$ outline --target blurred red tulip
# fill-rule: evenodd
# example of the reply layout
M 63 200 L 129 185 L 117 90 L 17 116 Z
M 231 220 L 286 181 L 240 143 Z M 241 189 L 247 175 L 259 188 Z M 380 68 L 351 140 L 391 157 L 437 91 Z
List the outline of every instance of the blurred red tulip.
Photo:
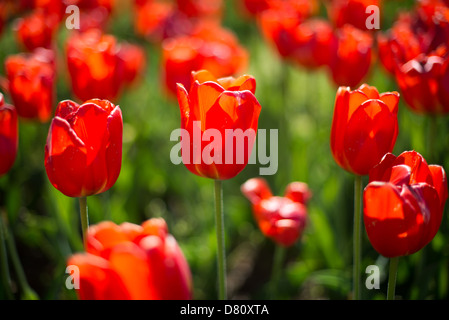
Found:
M 50 119 L 53 108 L 55 93 L 54 83 L 55 79 L 55 61 L 54 52 L 50 50 L 40 48 L 31 53 L 11 55 L 5 60 L 5 68 L 9 83 L 9 90 L 14 104 L 20 117 L 28 119 L 36 119 L 42 122 L 46 122 Z
M 338 28 L 345 26 L 343 25 L 349 24 L 359 29 L 363 30 L 367 30 L 366 22 L 370 15 L 370 10 L 367 14 L 367 8 L 373 5 L 379 8 L 381 7 L 381 0 L 327 0 L 326 4 L 328 15 L 330 19 L 334 24 Z
M 210 72 L 204 70 L 192 73 L 192 84 L 189 92 L 182 84 L 178 84 L 178 101 L 181 113 L 181 128 L 187 131 L 192 139 L 182 138 L 182 152 L 183 161 L 188 170 L 199 176 L 221 180 L 231 179 L 244 169 L 248 162 L 257 132 L 258 118 L 261 110 L 261 106 L 254 95 L 256 84 L 255 79 L 251 76 L 242 76 L 236 79 L 230 77 L 217 80 Z M 211 144 L 203 142 L 210 141 L 211 136 L 206 137 L 205 131 L 216 133 L 219 137 L 214 136 L 212 149 Z M 229 145 L 229 130 L 233 133 L 241 133 L 241 140 L 236 137 L 236 143 L 232 137 Z M 196 136 L 201 141 L 194 141 Z
M 26 16 L 18 19 L 16 27 L 16 33 L 18 41 L 25 48 L 30 51 L 40 47 L 47 48 L 47 49 L 52 47 L 55 34 L 59 25 L 59 17 L 55 14 L 46 12 L 37 8 L 33 12 Z
M 73 91 L 76 96 L 83 101 L 95 98 L 111 100 L 118 98 L 124 83 L 123 79 L 124 69 L 123 63 L 118 54 L 119 47 L 116 38 L 111 35 L 103 34 L 100 30 L 92 29 L 82 33 L 75 33 L 67 40 L 67 62 Z
M 1 176 L 8 172 L 13 165 L 16 158 L 18 146 L 18 118 L 17 113 L 14 107 L 4 102 L 4 97 L 2 93 L 0 93 L 0 176 Z
M 177 9 L 189 17 L 196 18 L 210 18 L 219 20 L 221 17 L 223 9 L 223 0 L 176 0 Z
M 398 121 L 397 119 L 399 96 L 397 92 L 390 92 L 379 94 L 376 88 L 365 84 L 358 89 L 351 92 L 348 87 L 340 87 L 336 96 L 334 114 L 331 131 L 331 141 L 330 145 L 333 156 L 338 165 L 344 169 L 357 175 L 367 175 L 372 167 L 378 163 L 386 153 L 391 152 L 395 144 L 398 133 Z
M 248 66 L 248 52 L 239 44 L 236 36 L 231 32 L 214 24 L 206 24 L 198 26 L 189 36 L 184 36 L 167 39 L 162 43 L 163 49 L 162 58 L 163 69 L 162 71 L 164 82 L 169 93 L 176 94 L 176 83 L 182 83 L 186 88 L 190 88 L 190 82 L 191 72 L 203 69 L 210 71 L 217 78 L 235 75 L 240 73 Z
M 92 99 L 81 105 L 69 100 L 60 102 L 50 126 L 45 149 L 45 166 L 48 177 L 53 186 L 65 195 L 71 197 L 83 197 L 98 194 L 106 191 L 114 185 L 120 173 L 122 157 L 122 137 L 123 125 L 121 109 L 106 100 Z
M 124 72 L 123 81 L 127 84 L 131 84 L 141 76 L 146 66 L 146 54 L 145 50 L 141 47 L 133 44 L 127 43 L 121 43 L 119 49 L 118 54 L 124 66 Z
M 307 184 L 300 182 L 294 182 L 288 185 L 284 197 L 273 196 L 267 182 L 261 178 L 252 178 L 245 182 L 241 187 L 241 191 L 248 199 L 251 202 L 254 216 L 263 234 L 271 239 L 281 246 L 288 247 L 294 244 L 302 234 L 306 225 L 307 215 L 307 210 L 306 206 L 311 196 L 311 192 L 308 188 Z
M 313 6 L 311 2 L 305 2 L 310 5 L 303 6 L 303 1 L 298 2 L 290 1 L 275 1 L 269 3 L 269 9 L 265 10 L 259 14 L 259 24 L 265 39 L 274 46 L 282 58 L 289 58 L 293 53 L 300 54 L 302 47 L 313 46 L 315 45 L 307 41 L 312 38 L 317 39 L 317 34 L 322 34 L 323 30 L 323 23 L 316 22 L 312 22 L 301 28 L 301 26 L 306 20 L 310 16 Z M 319 30 L 313 30 L 313 35 L 308 34 L 313 26 L 315 23 Z
M 68 259 L 67 265 L 79 267 L 80 282 L 77 291 L 78 297 L 82 300 L 186 300 L 192 298 L 192 280 L 189 266 L 175 238 L 168 231 L 166 223 L 162 218 L 153 218 L 139 225 L 125 222 L 119 225 L 109 221 L 102 222 L 89 228 L 87 239 L 87 252 L 82 254 L 75 254 Z
M 415 151 L 406 151 L 397 157 L 388 152 L 381 161 L 370 173 L 370 181 L 364 192 L 364 221 L 369 240 L 376 251 L 386 257 L 395 257 L 409 255 L 418 251 L 428 244 L 434 237 L 440 226 L 446 200 L 448 196 L 447 181 L 444 169 L 437 165 L 428 165 L 423 157 Z
M 370 69 L 372 61 L 372 51 L 373 39 L 370 33 L 358 29 L 350 25 L 346 25 L 336 30 L 334 44 L 331 48 L 332 53 L 329 66 L 331 71 L 332 79 L 337 86 L 347 86 L 354 87 L 360 84 L 368 73 Z

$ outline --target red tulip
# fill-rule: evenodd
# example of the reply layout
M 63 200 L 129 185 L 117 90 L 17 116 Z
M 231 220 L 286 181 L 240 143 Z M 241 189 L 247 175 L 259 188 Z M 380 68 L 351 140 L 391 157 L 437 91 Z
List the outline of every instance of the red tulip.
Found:
M 32 53 L 11 55 L 5 60 L 5 67 L 9 83 L 9 90 L 16 109 L 19 116 L 28 119 L 37 119 L 43 123 L 49 120 L 52 112 L 55 92 L 54 84 L 55 78 L 55 68 L 54 55 L 53 51 L 40 48 Z
M 192 18 L 207 18 L 220 19 L 222 14 L 223 8 L 223 0 L 176 0 L 177 8 L 179 11 Z
M 331 49 L 332 54 L 329 66 L 331 71 L 332 79 L 337 86 L 347 86 L 354 87 L 360 84 L 370 70 L 372 59 L 372 49 L 373 41 L 372 37 L 368 32 L 360 30 L 350 25 L 346 25 L 336 31 L 335 43 Z
M 248 52 L 238 43 L 238 39 L 233 33 L 214 24 L 207 24 L 198 25 L 191 35 L 172 38 L 166 40 L 162 43 L 163 49 L 163 76 L 166 87 L 170 93 L 176 94 L 176 87 L 177 83 L 183 84 L 185 88 L 190 88 L 190 82 L 191 72 L 203 69 L 209 70 L 216 78 L 231 76 L 242 72 L 247 67 L 248 61 Z
M 32 51 L 40 47 L 47 48 L 51 48 L 55 34 L 59 25 L 59 17 L 55 14 L 46 12 L 42 10 L 37 9 L 30 14 L 22 18 L 17 21 L 16 31 L 18 42 L 24 46 L 27 50 Z
M 190 138 L 182 138 L 182 152 L 183 162 L 188 170 L 199 176 L 221 180 L 230 179 L 242 171 L 248 162 L 255 139 L 261 107 L 254 94 L 256 85 L 255 80 L 252 76 L 242 76 L 236 79 L 232 77 L 217 79 L 207 71 L 192 73 L 192 86 L 188 92 L 182 84 L 178 84 L 177 95 L 181 113 L 181 127 L 189 134 Z M 235 143 L 233 138 L 228 136 L 230 131 L 236 136 Z M 213 142 L 207 143 L 204 141 L 210 141 L 213 137 Z
M 182 300 L 192 299 L 192 281 L 189 266 L 175 238 L 168 231 L 165 221 L 161 218 L 153 218 L 139 225 L 128 223 L 123 223 L 119 225 L 109 221 L 102 222 L 89 228 L 87 239 L 87 252 L 71 256 L 68 260 L 67 265 L 78 267 L 80 279 L 77 291 L 78 297 L 82 300 Z
M 312 194 L 305 183 L 299 182 L 294 182 L 288 185 L 284 197 L 273 196 L 267 182 L 261 178 L 252 178 L 245 182 L 241 187 L 241 191 L 251 202 L 254 216 L 263 234 L 271 239 L 281 246 L 288 247 L 294 244 L 302 234 L 306 225 L 307 215 L 307 210 L 306 205 Z
M 406 151 L 397 157 L 389 153 L 381 161 L 370 173 L 370 181 L 364 191 L 364 223 L 370 242 L 377 252 L 386 257 L 395 257 L 409 255 L 418 251 L 428 244 L 434 237 L 438 230 L 442 220 L 443 211 L 448 194 L 446 177 L 444 169 L 437 165 L 428 165 L 423 157 L 415 151 Z
M 334 114 L 331 132 L 331 150 L 334 158 L 338 165 L 348 171 L 357 175 L 367 175 L 372 167 L 374 167 L 382 158 L 387 153 L 392 151 L 398 134 L 398 122 L 397 118 L 399 95 L 397 92 L 390 92 L 379 94 L 376 88 L 365 84 L 358 89 L 352 92 L 348 87 L 340 87 L 336 95 Z
M 8 172 L 13 165 L 16 158 L 18 146 L 18 120 L 17 113 L 14 107 L 4 102 L 4 98 L 2 93 L 0 93 L 0 176 L 1 176 Z
M 382 1 L 378 0 L 328 0 L 327 3 L 327 9 L 328 15 L 330 19 L 334 23 L 336 27 L 341 27 L 345 25 L 345 24 L 349 24 L 362 30 L 367 30 L 366 22 L 370 15 L 370 12 L 366 12 L 368 7 L 372 5 L 380 7 Z
M 68 39 L 67 46 L 67 59 L 69 72 L 73 91 L 76 96 L 83 101 L 95 98 L 111 100 L 118 98 L 123 85 L 123 80 L 124 66 L 118 54 L 119 47 L 114 36 L 103 34 L 100 30 L 92 29 L 82 33 L 76 33 Z
M 127 84 L 131 84 L 141 76 L 146 66 L 146 54 L 144 49 L 136 45 L 128 43 L 122 43 L 119 50 L 118 55 L 122 61 L 124 68 L 124 72 L 123 81 Z
M 48 177 L 53 186 L 68 197 L 83 197 L 101 193 L 108 190 L 116 181 L 120 173 L 122 157 L 122 133 L 123 127 L 121 109 L 108 101 L 104 100 L 92 99 L 81 105 L 69 100 L 60 102 L 57 108 L 55 116 L 51 123 L 45 148 L 45 166 Z

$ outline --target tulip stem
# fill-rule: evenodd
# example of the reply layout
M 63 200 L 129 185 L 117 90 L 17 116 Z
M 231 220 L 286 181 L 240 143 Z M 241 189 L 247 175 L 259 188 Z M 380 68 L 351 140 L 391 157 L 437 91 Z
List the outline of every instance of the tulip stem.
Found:
M 13 294 L 11 288 L 10 275 L 9 271 L 7 254 L 6 249 L 5 243 L 6 241 L 6 230 L 3 225 L 3 218 L 4 217 L 0 216 L 0 265 L 2 281 L 5 295 L 6 295 L 7 299 L 13 299 Z
M 217 246 L 218 277 L 219 293 L 219 300 L 226 300 L 227 293 L 226 286 L 226 269 L 225 252 L 224 229 L 224 224 L 223 203 L 222 196 L 223 192 L 222 187 L 222 180 L 215 180 L 215 222 L 216 226 Z
M 389 278 L 387 292 L 387 300 L 394 300 L 395 298 L 395 289 L 397 276 L 397 272 L 399 257 L 392 257 L 394 258 L 390 258 L 389 269 Z
M 270 292 L 271 290 L 270 294 L 273 299 L 277 297 L 277 291 L 281 273 L 283 263 L 285 255 L 286 249 L 280 245 L 276 245 L 274 251 L 273 263 L 271 281 Z
M 362 176 L 356 175 L 355 179 L 354 192 L 354 214 L 353 255 L 353 299 L 357 300 L 361 300 L 360 281 L 361 259 L 361 251 L 362 212 Z
M 80 215 L 81 221 L 82 232 L 83 238 L 83 242 L 85 250 L 87 249 L 87 232 L 89 227 L 88 216 L 87 199 L 88 198 L 84 196 L 79 198 Z

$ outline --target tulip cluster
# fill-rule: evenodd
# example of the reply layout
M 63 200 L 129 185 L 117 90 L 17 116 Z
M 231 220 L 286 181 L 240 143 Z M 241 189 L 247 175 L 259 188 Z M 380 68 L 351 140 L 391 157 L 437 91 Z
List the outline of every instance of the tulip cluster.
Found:
M 365 11 L 369 1 L 330 1 L 326 3 L 331 21 L 315 16 L 315 1 L 287 1 L 264 1 L 264 5 L 260 4 L 256 7 L 252 7 L 249 0 L 249 9 L 255 12 L 264 36 L 276 49 L 280 56 L 290 62 L 310 70 L 326 67 L 330 72 L 332 81 L 338 86 L 349 86 L 353 87 L 359 85 L 369 72 L 373 59 L 372 54 L 373 39 L 371 34 L 365 25 L 366 15 Z M 364 18 L 362 26 L 358 20 L 354 21 L 354 17 Z
M 444 114 L 449 112 L 449 60 L 447 56 L 449 33 L 449 9 L 443 1 L 426 1 L 418 1 L 414 11 L 402 14 L 386 34 L 379 34 L 378 38 L 380 59 L 384 67 L 395 79 L 408 106 L 414 111 L 421 114 Z

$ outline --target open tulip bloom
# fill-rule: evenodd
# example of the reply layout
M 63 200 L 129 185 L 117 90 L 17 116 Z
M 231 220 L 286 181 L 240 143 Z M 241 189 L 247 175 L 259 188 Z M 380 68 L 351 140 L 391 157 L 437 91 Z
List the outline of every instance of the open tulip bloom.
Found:
M 79 197 L 81 210 L 86 212 L 81 213 L 84 233 L 86 231 L 87 223 L 86 197 L 104 192 L 113 186 L 117 179 L 121 170 L 122 154 L 122 142 L 123 122 L 120 107 L 106 100 L 93 99 L 87 101 L 81 105 L 69 100 L 60 102 L 50 126 L 45 149 L 45 168 L 49 179 L 53 186 L 68 197 Z
M 192 73 L 192 84 L 188 91 L 181 83 L 177 85 L 177 94 L 181 115 L 181 128 L 186 134 L 181 137 L 181 152 L 184 164 L 188 170 L 199 176 L 214 179 L 215 186 L 216 225 L 218 248 L 219 282 L 219 299 L 226 299 L 224 248 L 223 213 L 222 202 L 222 180 L 231 179 L 244 169 L 248 162 L 255 139 L 261 107 L 254 94 L 256 85 L 255 79 L 251 76 L 242 76 L 236 79 L 232 77 L 217 79 L 209 72 L 205 70 Z M 234 140 L 233 132 L 249 133 L 247 143 L 241 143 L 238 149 L 239 143 L 227 144 Z M 201 137 L 200 141 L 212 141 L 206 145 L 196 142 L 195 135 Z M 231 139 L 228 138 L 231 132 Z
M 448 190 L 445 170 L 440 165 L 428 165 L 423 157 L 415 151 L 406 151 L 397 157 L 390 153 L 386 154 L 380 163 L 371 170 L 369 177 L 369 182 L 364 191 L 364 222 L 368 237 L 373 247 L 379 254 L 392 259 L 393 265 L 397 263 L 398 257 L 412 254 L 420 250 L 434 238 L 441 224 L 444 208 L 448 195 Z M 394 298 L 394 289 L 389 287 L 389 291 L 393 289 L 393 293 L 389 293 L 389 298 Z M 396 270 L 393 270 L 394 274 L 389 277 L 395 277 Z

